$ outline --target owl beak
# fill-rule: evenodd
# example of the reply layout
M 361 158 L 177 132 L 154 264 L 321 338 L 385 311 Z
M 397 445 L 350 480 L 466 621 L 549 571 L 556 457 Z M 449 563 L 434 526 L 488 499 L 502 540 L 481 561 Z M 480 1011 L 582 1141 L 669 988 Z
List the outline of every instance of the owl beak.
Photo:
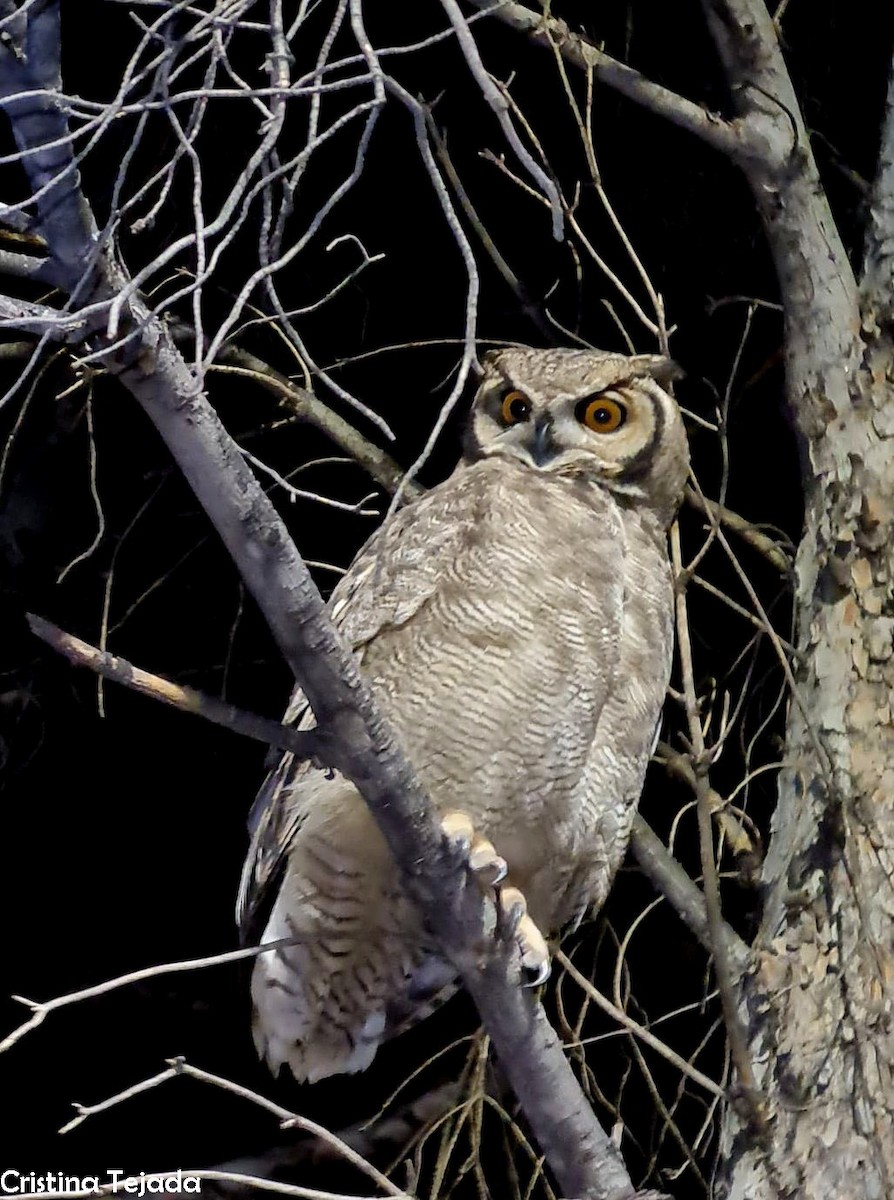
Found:
M 545 466 L 551 459 L 555 457 L 558 449 L 553 436 L 554 426 L 553 418 L 549 413 L 538 418 L 534 425 L 531 452 L 534 463 L 539 467 Z

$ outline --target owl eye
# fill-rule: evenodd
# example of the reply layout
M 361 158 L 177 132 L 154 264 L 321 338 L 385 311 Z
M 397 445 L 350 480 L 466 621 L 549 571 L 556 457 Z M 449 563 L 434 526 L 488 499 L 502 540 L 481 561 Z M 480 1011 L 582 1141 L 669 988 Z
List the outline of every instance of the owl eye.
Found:
M 586 399 L 580 402 L 576 409 L 576 416 L 579 422 L 592 431 L 599 433 L 610 433 L 615 431 L 623 425 L 627 418 L 627 408 L 617 401 L 605 395 L 592 399 Z
M 508 426 L 514 425 L 528 420 L 531 412 L 530 402 L 524 394 L 518 390 L 513 389 L 504 394 L 501 405 L 500 414 L 502 422 Z

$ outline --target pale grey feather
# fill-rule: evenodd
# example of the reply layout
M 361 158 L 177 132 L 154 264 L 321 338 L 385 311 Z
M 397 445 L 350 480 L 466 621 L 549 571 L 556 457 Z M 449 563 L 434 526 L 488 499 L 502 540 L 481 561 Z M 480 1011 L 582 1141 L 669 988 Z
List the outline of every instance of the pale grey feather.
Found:
M 604 899 L 625 848 L 670 670 L 672 643 L 672 589 L 664 534 L 681 497 L 689 459 L 679 410 L 660 385 L 672 368 L 662 358 L 519 349 L 488 355 L 469 425 L 466 454 L 452 477 L 398 512 L 370 539 L 332 595 L 329 613 L 360 657 L 362 669 L 437 809 L 462 809 L 508 861 L 511 882 L 525 893 L 532 918 L 549 935 Z M 286 1062 L 300 1079 L 366 1067 L 383 1037 L 452 988 L 453 971 L 438 956 L 414 908 L 402 893 L 389 852 L 353 786 L 286 755 L 259 796 L 242 895 L 246 915 L 281 877 L 263 940 L 292 936 L 298 943 L 258 957 L 253 984 L 256 1041 L 273 1066 Z M 507 420 L 506 403 L 525 416 Z M 624 420 L 609 431 L 620 408 Z

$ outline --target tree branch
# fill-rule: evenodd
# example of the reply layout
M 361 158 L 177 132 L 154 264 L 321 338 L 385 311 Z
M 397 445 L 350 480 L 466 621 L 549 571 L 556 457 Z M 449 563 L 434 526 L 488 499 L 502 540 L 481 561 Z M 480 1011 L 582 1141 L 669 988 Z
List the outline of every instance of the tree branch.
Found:
M 793 565 L 790 558 L 776 541 L 735 511 L 704 496 L 691 486 L 687 486 L 684 495 L 685 501 L 694 508 L 703 513 L 712 521 L 731 529 L 781 573 L 786 576 L 791 575 Z
M 314 426 L 367 471 L 371 478 L 392 495 L 404 480 L 404 470 L 392 457 L 362 435 L 347 421 L 307 389 L 300 386 L 254 355 L 234 345 L 228 345 L 221 351 L 218 362 L 210 367 L 211 371 L 240 375 L 254 380 L 273 394 L 285 408 L 300 420 Z M 403 493 L 408 501 L 425 490 L 413 480 L 405 482 Z
M 216 1087 L 266 1110 L 278 1118 L 283 1129 L 298 1129 L 324 1142 L 340 1156 L 351 1163 L 375 1181 L 386 1194 L 399 1198 L 406 1195 L 342 1139 L 324 1127 L 306 1117 L 283 1108 L 259 1094 L 232 1081 L 192 1066 L 180 1057 L 170 1062 L 179 1074 Z
M 55 265 L 58 284 L 69 292 L 79 287 L 89 291 L 89 281 L 96 258 L 98 230 L 82 193 L 67 120 L 55 100 L 61 88 L 60 47 L 60 16 L 58 0 L 38 0 L 16 12 L 17 5 L 10 0 L 3 0 L 0 11 L 4 16 L 4 45 L 0 55 L 0 101 L 8 116 L 39 210 L 38 233 L 43 237 Z
M 84 341 L 90 327 L 86 317 L 79 313 L 66 313 L 43 304 L 0 295 L 0 328 L 12 328 L 18 331 L 48 337 L 51 341 L 70 342 Z
M 58 1009 L 106 994 L 123 987 L 167 974 L 191 972 L 209 967 L 244 961 L 270 951 L 281 945 L 294 944 L 293 937 L 255 946 L 194 959 L 166 963 L 140 969 L 86 988 L 59 996 L 44 1002 L 34 1001 L 20 995 L 14 995 L 10 998 L 31 1010 L 31 1017 L 0 1041 L 0 1054 L 5 1053 L 28 1033 L 42 1024 L 50 1013 Z
M 485 68 L 480 56 L 477 44 L 461 11 L 458 0 L 440 0 L 443 9 L 453 27 L 458 43 L 469 68 L 481 91 L 484 98 L 495 114 L 508 144 L 513 150 L 519 162 L 538 186 L 550 206 L 553 224 L 553 237 L 560 242 L 563 236 L 563 212 L 561 200 L 555 181 L 532 156 L 520 138 L 512 123 L 506 98 Z
M 734 975 L 739 976 L 748 968 L 750 949 L 726 922 L 722 921 L 712 930 L 704 895 L 645 820 L 638 813 L 634 819 L 631 851 L 641 870 L 655 887 L 668 901 L 702 946 L 710 953 L 714 952 L 716 939 L 722 941 Z
M 278 722 L 260 717 L 194 689 L 142 670 L 123 659 L 95 647 L 34 614 L 25 614 L 33 633 L 73 665 L 86 667 L 102 677 L 183 712 L 200 716 L 231 731 L 276 748 L 289 751 L 302 760 L 324 754 L 324 748 L 315 731 L 297 731 Z
M 697 794 L 696 806 L 708 935 L 711 942 L 715 976 L 720 996 L 731 1054 L 738 1077 L 737 1083 L 755 1129 L 765 1132 L 767 1119 L 765 1099 L 755 1081 L 746 1028 L 739 1010 L 737 986 L 741 978 L 728 954 L 729 943 L 722 914 L 719 880 L 715 858 L 711 810 L 712 796 L 707 774 L 711 753 L 705 743 L 694 680 L 686 591 L 682 588 L 676 591 L 676 618 L 678 651 L 683 679 L 683 690 Z M 677 577 L 683 571 L 679 527 L 676 523 L 671 530 L 672 563 Z
M 549 341 L 554 340 L 554 332 L 544 317 L 539 307 L 528 294 L 524 285 L 500 252 L 493 239 L 475 208 L 457 172 L 430 110 L 426 109 L 425 116 L 435 155 L 456 195 L 466 217 L 497 270 L 514 294 L 521 310 L 531 321 L 542 335 Z
M 27 255 L 4 249 L 0 249 L 0 274 L 8 275 L 54 285 L 57 277 L 52 263 L 48 259 L 32 255 Z
M 555 46 L 566 60 L 577 68 L 592 72 L 594 77 L 655 114 L 694 134 L 719 151 L 731 155 L 739 154 L 743 148 L 741 130 L 692 101 L 648 79 L 634 69 L 606 54 L 582 36 L 572 32 L 564 21 L 532 10 L 513 0 L 469 0 L 474 5 L 518 32 L 525 33 L 534 43 L 548 47 Z

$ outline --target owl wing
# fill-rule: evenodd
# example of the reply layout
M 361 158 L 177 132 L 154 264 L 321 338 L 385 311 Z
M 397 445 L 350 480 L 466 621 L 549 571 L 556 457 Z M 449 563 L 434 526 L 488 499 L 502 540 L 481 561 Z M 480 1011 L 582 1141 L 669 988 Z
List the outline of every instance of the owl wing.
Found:
M 443 572 L 454 557 L 467 528 L 463 502 L 463 483 L 455 475 L 397 512 L 370 537 L 332 593 L 327 608 L 330 619 L 362 663 L 364 647 L 383 629 L 399 627 L 409 621 L 437 591 Z M 269 772 L 249 813 L 250 848 L 242 871 L 235 916 L 244 942 L 254 941 L 263 927 L 263 915 L 284 869 L 291 844 L 306 815 L 308 789 L 301 784 L 321 768 L 286 751 Z M 302 689 L 294 689 L 282 723 L 302 730 L 314 727 L 314 716 Z

